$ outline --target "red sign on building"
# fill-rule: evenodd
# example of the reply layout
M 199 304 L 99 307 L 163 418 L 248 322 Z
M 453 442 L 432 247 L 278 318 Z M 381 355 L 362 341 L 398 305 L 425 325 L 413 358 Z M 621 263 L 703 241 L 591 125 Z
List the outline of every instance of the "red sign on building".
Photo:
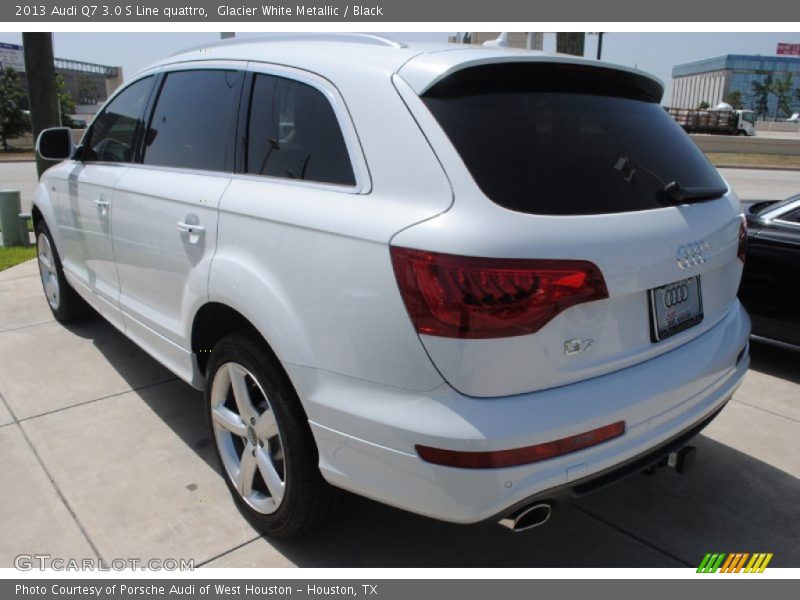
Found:
M 800 43 L 778 43 L 777 48 L 777 54 L 781 55 L 800 56 Z

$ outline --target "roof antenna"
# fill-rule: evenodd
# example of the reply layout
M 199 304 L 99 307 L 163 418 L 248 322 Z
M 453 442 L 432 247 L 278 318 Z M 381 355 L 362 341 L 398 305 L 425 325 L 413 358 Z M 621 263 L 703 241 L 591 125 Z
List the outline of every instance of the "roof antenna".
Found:
M 508 32 L 501 32 L 499 36 L 494 40 L 484 42 L 483 45 L 484 46 L 490 47 L 505 48 L 509 47 L 508 36 Z

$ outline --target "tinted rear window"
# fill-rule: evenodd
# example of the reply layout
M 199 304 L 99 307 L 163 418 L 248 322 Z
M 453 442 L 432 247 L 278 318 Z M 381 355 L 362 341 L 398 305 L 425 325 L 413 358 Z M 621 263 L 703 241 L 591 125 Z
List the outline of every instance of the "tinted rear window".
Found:
M 669 203 L 662 189 L 676 181 L 685 190 L 711 190 L 718 197 L 727 187 L 699 149 L 658 103 L 662 91 L 656 83 L 638 76 L 600 68 L 530 63 L 470 67 L 447 78 L 428 91 L 422 98 L 456 148 L 479 187 L 491 200 L 508 209 L 529 213 L 559 215 L 612 213 L 660 208 Z

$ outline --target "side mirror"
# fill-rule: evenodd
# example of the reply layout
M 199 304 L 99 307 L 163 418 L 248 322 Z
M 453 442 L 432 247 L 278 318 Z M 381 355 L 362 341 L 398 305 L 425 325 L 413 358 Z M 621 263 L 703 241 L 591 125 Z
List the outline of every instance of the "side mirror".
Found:
M 36 151 L 42 158 L 50 160 L 63 160 L 68 159 L 72 156 L 74 149 L 71 132 L 70 128 L 62 127 L 45 129 L 39 134 L 36 145 Z

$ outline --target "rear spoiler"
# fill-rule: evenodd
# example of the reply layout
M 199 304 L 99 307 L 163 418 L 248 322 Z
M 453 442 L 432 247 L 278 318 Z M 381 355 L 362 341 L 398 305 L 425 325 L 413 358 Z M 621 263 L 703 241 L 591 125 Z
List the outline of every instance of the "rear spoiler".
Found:
M 656 102 L 660 102 L 664 91 L 664 84 L 657 78 L 640 70 L 599 61 L 559 54 L 551 54 L 535 51 L 508 49 L 477 48 L 458 49 L 424 53 L 414 57 L 399 69 L 398 73 L 418 95 L 422 96 L 437 84 L 455 73 L 474 67 L 493 65 L 520 63 L 532 63 L 570 66 L 612 74 L 621 75 L 631 82 L 636 82 L 636 87 L 640 88 Z

